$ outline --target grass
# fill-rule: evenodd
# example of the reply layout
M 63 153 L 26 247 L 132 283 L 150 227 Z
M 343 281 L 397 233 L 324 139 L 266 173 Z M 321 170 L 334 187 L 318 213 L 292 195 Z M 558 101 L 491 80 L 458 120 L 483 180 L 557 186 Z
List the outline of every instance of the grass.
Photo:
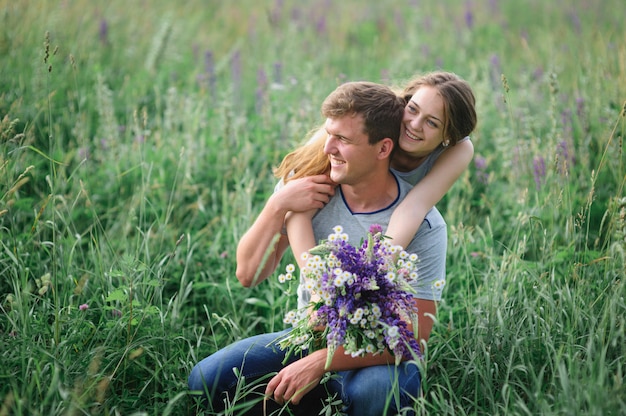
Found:
M 422 2 L 242 1 L 236 4 L 198 2 L 137 4 L 77 1 L 0 2 L 0 370 L 0 415 L 100 414 L 175 415 L 192 413 L 196 408 L 185 387 L 187 374 L 199 359 L 241 337 L 282 327 L 282 314 L 295 303 L 273 279 L 252 290 L 241 288 L 234 277 L 236 245 L 274 187 L 271 169 L 319 121 L 319 104 L 340 81 L 362 79 L 399 84 L 415 73 L 440 68 L 456 72 L 472 84 L 478 99 L 479 127 L 473 136 L 477 154 L 471 167 L 438 206 L 449 226 L 448 282 L 424 364 L 423 396 L 414 405 L 420 414 L 569 414 L 614 415 L 626 413 L 625 287 L 626 241 L 625 158 L 623 148 L 626 89 L 624 33 L 618 0 L 562 2 Z

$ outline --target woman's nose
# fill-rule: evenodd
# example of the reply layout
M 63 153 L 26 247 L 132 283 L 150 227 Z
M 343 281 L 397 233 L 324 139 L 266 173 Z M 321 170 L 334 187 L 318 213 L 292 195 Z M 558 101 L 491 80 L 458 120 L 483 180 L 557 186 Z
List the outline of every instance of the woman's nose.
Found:
M 420 117 L 415 117 L 410 121 L 410 125 L 412 129 L 417 130 L 421 130 L 423 125 L 423 122 Z

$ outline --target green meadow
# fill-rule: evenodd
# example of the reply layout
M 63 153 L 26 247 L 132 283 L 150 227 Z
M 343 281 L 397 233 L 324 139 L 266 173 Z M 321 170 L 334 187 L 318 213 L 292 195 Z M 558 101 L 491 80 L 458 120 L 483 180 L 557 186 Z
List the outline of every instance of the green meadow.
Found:
M 242 288 L 235 277 L 235 246 L 274 189 L 273 167 L 322 120 L 318 109 L 326 95 L 343 81 L 367 80 L 400 86 L 413 75 L 439 69 L 455 72 L 471 83 L 477 98 L 479 125 L 472 137 L 476 150 L 474 162 L 438 205 L 448 224 L 447 283 L 423 364 L 423 394 L 414 405 L 419 415 L 626 415 L 626 159 L 623 142 L 626 131 L 626 32 L 623 0 L 450 0 L 403 0 L 377 1 L 297 0 L 180 1 L 0 0 L 0 415 L 183 415 L 201 412 L 187 389 L 187 377 L 194 363 L 236 339 L 284 327 L 282 317 L 296 302 L 275 277 L 252 289 Z

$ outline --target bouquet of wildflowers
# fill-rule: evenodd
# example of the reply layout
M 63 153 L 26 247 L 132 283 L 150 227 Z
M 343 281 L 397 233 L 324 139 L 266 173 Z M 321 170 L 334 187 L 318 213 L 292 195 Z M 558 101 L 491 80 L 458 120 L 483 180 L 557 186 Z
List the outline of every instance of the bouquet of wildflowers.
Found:
M 404 358 L 410 358 L 420 354 L 419 345 L 406 321 L 411 321 L 417 328 L 417 311 L 409 283 L 417 278 L 417 255 L 407 253 L 398 246 L 393 246 L 386 240 L 379 225 L 372 225 L 366 238 L 359 247 L 351 246 L 341 226 L 336 226 L 328 239 L 305 254 L 306 265 L 302 271 L 305 287 L 311 294 L 311 301 L 306 308 L 288 312 L 283 320 L 295 328 L 280 342 L 281 349 L 288 349 L 291 354 L 299 349 L 312 351 L 323 348 L 328 348 L 327 368 L 337 347 L 343 347 L 346 354 L 350 354 L 354 357 L 370 353 L 377 354 L 387 349 L 394 354 L 397 364 Z M 281 282 L 291 279 L 295 270 L 294 265 L 288 265 L 286 274 L 278 276 Z

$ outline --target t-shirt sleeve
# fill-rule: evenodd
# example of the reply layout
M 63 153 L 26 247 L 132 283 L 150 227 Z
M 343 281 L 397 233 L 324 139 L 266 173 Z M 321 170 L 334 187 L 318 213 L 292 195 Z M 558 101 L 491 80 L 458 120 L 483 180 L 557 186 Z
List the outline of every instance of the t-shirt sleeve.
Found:
M 415 297 L 421 299 L 440 301 L 446 277 L 447 228 L 445 222 L 437 210 L 434 208 L 429 212 L 414 238 L 407 248 L 407 252 L 417 254 L 418 258 L 418 279 L 412 285 L 416 292 Z

